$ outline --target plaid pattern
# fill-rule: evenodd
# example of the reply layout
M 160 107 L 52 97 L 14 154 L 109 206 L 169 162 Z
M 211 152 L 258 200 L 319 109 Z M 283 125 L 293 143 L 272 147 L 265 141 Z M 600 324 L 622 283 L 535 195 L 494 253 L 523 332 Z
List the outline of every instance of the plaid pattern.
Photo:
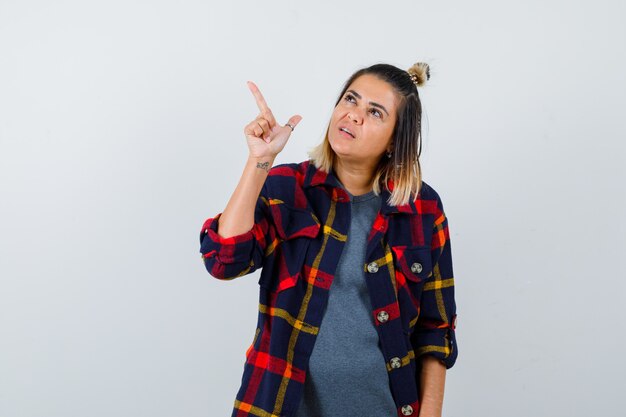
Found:
M 217 234 L 219 214 L 205 221 L 200 232 L 201 253 L 207 271 L 218 279 L 229 280 L 244 276 L 261 267 L 258 323 L 252 344 L 247 349 L 241 384 L 236 396 L 232 416 L 293 417 L 301 399 L 308 363 L 323 316 L 333 278 L 350 226 L 350 199 L 334 175 L 317 169 L 310 161 L 273 166 L 257 201 L 254 226 L 246 233 L 226 238 Z M 450 369 L 458 358 L 455 334 L 456 314 L 450 240 L 447 221 L 441 200 L 434 189 L 424 182 L 419 198 L 404 206 L 393 207 L 387 204 L 388 191 L 382 191 L 382 204 L 368 236 L 364 270 L 373 309 L 371 318 L 379 335 L 380 347 L 387 362 L 390 389 L 400 416 L 419 416 L 419 395 L 420 355 L 433 355 Z

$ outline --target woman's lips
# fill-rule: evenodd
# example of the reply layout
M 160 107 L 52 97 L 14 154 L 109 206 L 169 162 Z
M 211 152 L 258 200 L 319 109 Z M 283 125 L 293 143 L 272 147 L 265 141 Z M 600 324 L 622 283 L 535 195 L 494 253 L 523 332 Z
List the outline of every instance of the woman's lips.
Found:
M 354 136 L 353 136 L 347 132 L 343 130 L 341 129 L 343 128 L 339 128 L 339 133 L 343 136 L 350 139 L 354 139 Z

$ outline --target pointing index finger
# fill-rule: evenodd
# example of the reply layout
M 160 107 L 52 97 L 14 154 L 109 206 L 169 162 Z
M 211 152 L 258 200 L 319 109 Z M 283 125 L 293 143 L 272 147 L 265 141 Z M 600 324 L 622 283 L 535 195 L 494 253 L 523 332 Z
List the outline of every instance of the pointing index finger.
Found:
M 262 113 L 270 110 L 265 100 L 258 87 L 251 81 L 247 81 L 250 90 L 254 96 L 258 107 L 259 109 Z
M 256 84 L 251 81 L 248 81 L 248 86 L 255 98 L 256 102 L 261 114 L 267 119 L 270 124 L 272 128 L 276 125 L 276 121 L 264 98 Z

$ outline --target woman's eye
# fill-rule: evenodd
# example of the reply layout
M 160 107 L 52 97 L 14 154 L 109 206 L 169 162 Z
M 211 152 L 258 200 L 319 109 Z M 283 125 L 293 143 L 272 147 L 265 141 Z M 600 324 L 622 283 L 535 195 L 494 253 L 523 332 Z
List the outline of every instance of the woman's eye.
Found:
M 349 102 L 354 102 L 354 96 L 353 96 L 349 94 L 345 96 L 345 100 Z
M 380 118 L 382 116 L 381 112 L 375 109 L 372 109 L 371 111 L 376 117 Z

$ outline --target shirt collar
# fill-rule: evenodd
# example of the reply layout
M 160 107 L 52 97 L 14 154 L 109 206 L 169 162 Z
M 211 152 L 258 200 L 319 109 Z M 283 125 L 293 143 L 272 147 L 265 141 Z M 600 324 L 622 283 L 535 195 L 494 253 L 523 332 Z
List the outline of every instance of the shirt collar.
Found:
M 319 169 L 309 160 L 305 162 L 306 171 L 303 184 L 303 188 L 307 188 L 317 186 L 325 186 L 329 188 L 343 188 L 337 178 L 332 171 L 328 173 Z M 391 193 L 387 189 L 383 188 L 381 191 L 381 211 L 383 214 L 404 213 L 415 214 L 419 213 L 416 203 L 419 203 L 420 199 L 419 198 L 415 201 L 411 201 L 405 205 L 395 206 L 389 205 L 387 201 Z M 390 179 L 387 184 L 390 190 L 393 190 L 394 185 L 392 180 Z

